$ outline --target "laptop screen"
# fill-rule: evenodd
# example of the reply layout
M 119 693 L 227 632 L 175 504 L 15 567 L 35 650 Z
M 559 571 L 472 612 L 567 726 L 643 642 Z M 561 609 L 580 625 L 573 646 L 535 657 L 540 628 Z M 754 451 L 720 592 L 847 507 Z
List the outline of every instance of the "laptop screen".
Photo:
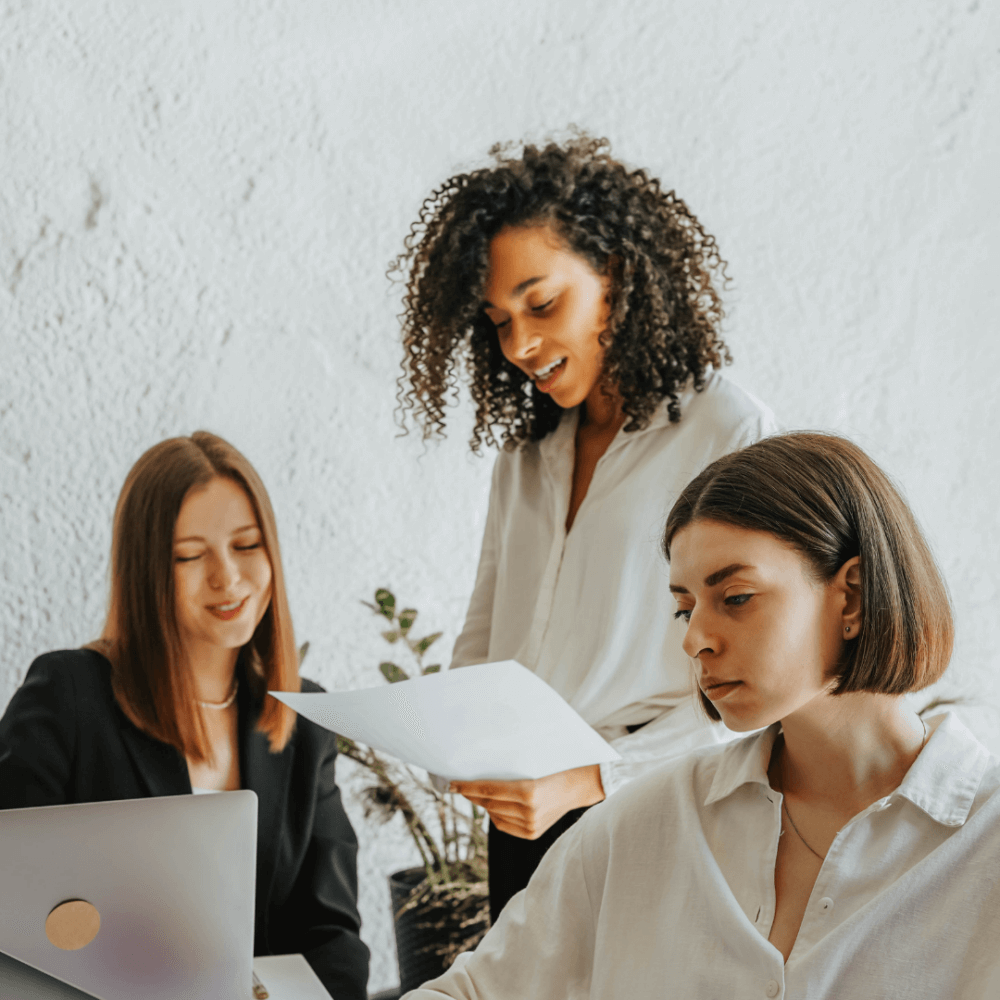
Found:
M 172 1000 L 185 995 L 244 1000 L 252 994 L 257 795 L 245 790 L 208 795 L 186 795 L 0 811 L 0 951 L 22 964 L 103 1000 Z M 50 941 L 54 920 L 45 925 L 54 908 L 69 900 L 86 900 L 100 918 L 93 918 L 82 938 L 70 935 L 63 943 L 75 945 L 99 928 L 86 945 L 65 949 Z M 30 972 L 13 966 L 13 972 L 30 978 Z

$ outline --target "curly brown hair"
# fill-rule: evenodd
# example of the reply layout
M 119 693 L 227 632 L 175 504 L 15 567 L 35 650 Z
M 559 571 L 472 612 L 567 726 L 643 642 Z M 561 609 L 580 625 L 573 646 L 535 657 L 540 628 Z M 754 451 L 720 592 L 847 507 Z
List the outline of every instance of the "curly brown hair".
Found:
M 494 166 L 452 176 L 427 197 L 390 271 L 405 277 L 404 311 L 401 317 L 405 352 L 397 395 L 401 411 L 414 410 L 426 439 L 444 433 L 446 396 L 457 399 L 459 358 L 465 358 L 477 417 L 469 445 L 477 453 L 483 444 L 496 445 L 495 428 L 507 448 L 542 438 L 557 426 L 563 410 L 502 354 L 495 327 L 482 308 L 491 239 L 505 227 L 549 224 L 571 250 L 584 257 L 597 273 L 612 276 L 608 324 L 600 339 L 605 351 L 602 382 L 621 393 L 626 432 L 643 428 L 660 402 L 667 398 L 670 421 L 680 420 L 679 393 L 690 378 L 700 392 L 708 371 L 732 360 L 718 330 L 724 313 L 712 276 L 727 277 L 714 237 L 707 233 L 683 200 L 642 169 L 630 170 L 611 156 L 609 140 L 578 134 L 566 142 L 524 146 L 519 157 L 511 156 L 509 144 L 491 147 Z

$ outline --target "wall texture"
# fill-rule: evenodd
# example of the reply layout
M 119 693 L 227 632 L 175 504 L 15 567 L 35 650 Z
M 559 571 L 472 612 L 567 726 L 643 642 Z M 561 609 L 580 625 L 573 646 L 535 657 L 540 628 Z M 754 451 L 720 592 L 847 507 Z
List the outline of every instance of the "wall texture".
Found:
M 1 0 L 0 26 L 0 705 L 4 705 L 36 653 L 92 639 L 103 619 L 111 510 L 126 470 L 145 448 L 163 437 L 209 427 L 241 446 L 262 473 L 278 513 L 298 637 L 312 642 L 307 673 L 333 688 L 374 683 L 381 642 L 360 598 L 387 583 L 453 642 L 473 580 L 491 461 L 467 454 L 468 412 L 457 411 L 446 443 L 425 450 L 393 424 L 399 292 L 383 275 L 426 191 L 457 169 L 478 165 L 491 143 L 578 125 L 610 137 L 619 157 L 650 168 L 686 199 L 718 239 L 730 268 L 728 336 L 737 360 L 733 376 L 773 406 L 788 426 L 837 429 L 854 436 L 902 482 L 947 572 L 960 629 L 951 683 L 1000 701 L 996 494 L 1000 481 L 997 312 L 1000 308 L 996 163 L 1000 161 L 1000 5 L 972 0 L 841 1 L 825 4 L 732 0 L 465 0 L 224 0 L 138 4 L 115 0 Z M 373 990 L 396 979 L 385 873 L 414 859 L 400 828 L 368 828 L 352 804 L 361 839 L 363 933 L 374 949 Z

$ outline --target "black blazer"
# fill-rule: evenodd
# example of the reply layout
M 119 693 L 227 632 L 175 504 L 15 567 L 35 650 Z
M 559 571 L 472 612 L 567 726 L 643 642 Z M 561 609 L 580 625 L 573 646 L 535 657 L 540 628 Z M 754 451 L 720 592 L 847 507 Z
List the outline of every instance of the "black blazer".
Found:
M 334 774 L 335 735 L 300 717 L 288 745 L 280 754 L 271 754 L 266 736 L 253 730 L 262 705 L 251 698 L 250 685 L 243 679 L 238 691 L 241 788 L 253 790 L 258 796 L 258 818 L 254 955 L 302 952 L 335 1000 L 365 1000 L 370 952 L 359 936 L 360 918 L 357 907 L 357 840 L 343 807 Z M 112 695 L 109 661 L 95 651 L 80 649 L 48 653 L 35 660 L 0 720 L 0 809 L 192 793 L 186 762 L 179 750 L 146 735 L 127 719 Z M 320 691 L 319 685 L 303 679 L 302 691 Z

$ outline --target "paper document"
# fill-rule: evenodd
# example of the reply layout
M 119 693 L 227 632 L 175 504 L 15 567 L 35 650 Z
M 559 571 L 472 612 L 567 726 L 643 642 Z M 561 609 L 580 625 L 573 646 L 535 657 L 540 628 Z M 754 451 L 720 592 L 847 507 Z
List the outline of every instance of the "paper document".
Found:
M 497 779 L 502 780 L 533 779 L 581 766 L 618 760 L 620 756 L 546 683 L 514 660 L 463 667 L 365 690 L 322 693 L 270 693 L 310 721 L 438 775 L 457 780 Z
M 331 1000 L 330 995 L 301 953 L 275 956 L 258 956 L 253 959 L 253 967 L 270 1000 Z

